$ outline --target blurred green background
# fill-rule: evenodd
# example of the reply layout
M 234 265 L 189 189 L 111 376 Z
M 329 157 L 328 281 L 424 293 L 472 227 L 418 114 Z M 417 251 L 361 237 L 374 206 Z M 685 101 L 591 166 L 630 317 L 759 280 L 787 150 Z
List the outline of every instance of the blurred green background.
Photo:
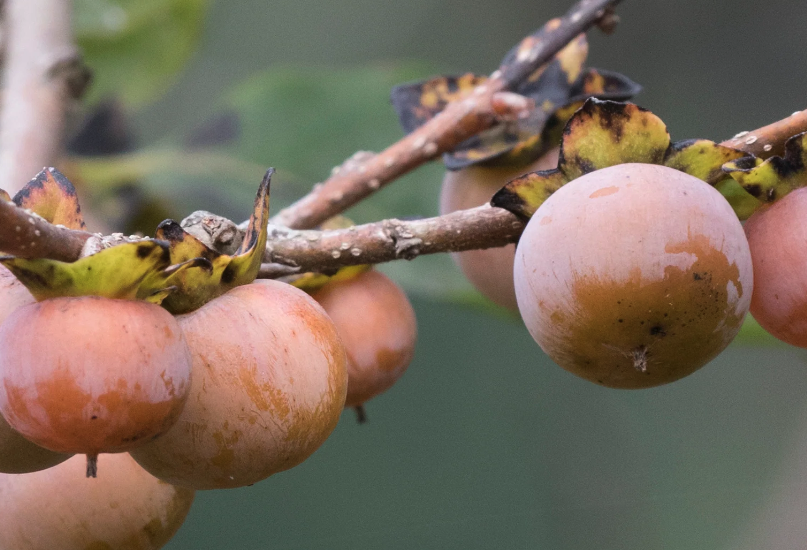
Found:
M 167 548 L 180 549 L 534 548 L 559 549 L 789 549 L 807 547 L 807 408 L 803 404 L 807 380 L 804 352 L 749 335 L 697 374 L 669 386 L 634 392 L 604 389 L 575 378 L 546 359 L 519 321 L 483 303 L 447 257 L 429 257 L 382 267 L 408 289 L 418 315 L 420 336 L 415 361 L 394 390 L 368 403 L 369 423 L 359 426 L 347 411 L 331 439 L 305 464 L 246 489 L 200 492 L 186 523 Z M 402 136 L 387 97 L 392 85 L 441 73 L 491 72 L 510 47 L 549 19 L 566 11 L 572 2 L 421 0 L 398 2 L 364 0 L 272 2 L 257 0 L 77 0 L 76 30 L 97 78 L 90 104 L 115 101 L 120 155 L 75 158 L 67 170 L 92 200 L 93 208 L 116 223 L 137 227 L 202 208 L 244 220 L 265 166 L 279 168 L 272 192 L 273 212 L 300 196 L 356 150 L 379 150 Z M 673 2 L 626 0 L 617 11 L 623 20 L 612 37 L 591 31 L 589 65 L 622 72 L 646 87 L 636 102 L 661 116 L 675 139 L 699 137 L 720 140 L 771 122 L 803 108 L 807 78 L 802 47 L 807 41 L 807 3 L 794 1 L 688 0 Z M 435 215 L 442 167 L 434 164 L 407 176 L 348 213 L 359 223 L 390 217 Z

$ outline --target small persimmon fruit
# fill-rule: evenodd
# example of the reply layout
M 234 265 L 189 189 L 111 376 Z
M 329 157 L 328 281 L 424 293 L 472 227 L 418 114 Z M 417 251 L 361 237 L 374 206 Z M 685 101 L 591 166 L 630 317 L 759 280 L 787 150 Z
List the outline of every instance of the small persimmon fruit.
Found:
M 414 311 L 405 293 L 388 276 L 371 269 L 349 279 L 329 282 L 312 295 L 323 307 L 333 321 L 344 344 L 347 355 L 348 383 L 345 407 L 356 407 L 390 388 L 404 373 L 413 357 L 417 331 L 417 326 Z
M 526 227 L 517 247 L 514 274 L 520 314 L 533 337 L 556 363 L 575 374 L 602 385 L 619 388 L 643 388 L 670 382 L 694 372 L 726 348 L 739 330 L 750 303 L 753 283 L 750 252 L 742 227 L 727 201 L 712 186 L 683 172 L 657 165 L 623 164 L 591 172 L 561 187 L 540 206 Z
M 551 169 L 557 167 L 559 148 L 554 148 L 527 166 L 511 166 L 491 167 L 475 165 L 455 171 L 447 171 L 443 180 L 440 199 L 440 213 L 445 214 L 482 205 L 490 201 L 491 197 L 512 179 L 529 172 Z M 513 281 L 512 270 L 515 246 L 511 244 L 503 247 L 468 251 L 457 253 L 451 255 L 466 277 L 480 293 L 495 303 L 514 311 L 518 310 Z
M 320 305 L 304 292 L 286 283 L 260 279 L 254 283 L 234 288 L 194 311 L 177 317 L 193 355 L 193 372 L 190 397 L 177 423 L 166 434 L 130 453 L 150 473 L 168 482 L 197 489 L 231 488 L 253 484 L 275 473 L 291 468 L 306 459 L 321 445 L 334 429 L 344 406 L 347 384 L 345 351 L 334 325 Z
M 190 355 L 178 323 L 168 312 L 156 305 L 142 302 L 86 296 L 51 299 L 17 308 L 0 326 L 0 411 L 11 426 L 34 443 L 56 452 L 88 454 L 88 475 L 92 475 L 92 458 L 101 452 L 119 452 L 131 449 L 166 431 L 177 418 L 188 394 L 191 365 Z
M 144 470 L 126 453 L 104 454 L 99 457 L 100 471 L 97 479 L 86 479 L 82 457 L 76 456 L 57 466 L 40 472 L 18 475 L 0 474 L 0 548 L 19 550 L 156 550 L 164 546 L 182 524 L 191 506 L 195 491 L 173 486 L 153 477 Z
M 764 329 L 780 340 L 799 347 L 807 347 L 807 255 L 804 248 L 807 243 L 807 188 L 799 188 L 774 203 L 755 212 L 744 224 L 752 256 L 755 282 L 750 309 L 751 313 Z

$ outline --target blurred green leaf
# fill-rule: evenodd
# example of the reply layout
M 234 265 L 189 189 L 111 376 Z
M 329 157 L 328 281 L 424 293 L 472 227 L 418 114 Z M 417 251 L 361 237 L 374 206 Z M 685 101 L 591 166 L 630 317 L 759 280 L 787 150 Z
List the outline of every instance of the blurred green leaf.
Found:
M 208 6 L 208 0 L 76 0 L 74 22 L 77 41 L 83 52 L 86 62 L 95 71 L 89 99 L 90 103 L 105 97 L 113 96 L 122 99 L 126 105 L 136 107 L 153 100 L 170 86 L 195 50 L 200 38 Z

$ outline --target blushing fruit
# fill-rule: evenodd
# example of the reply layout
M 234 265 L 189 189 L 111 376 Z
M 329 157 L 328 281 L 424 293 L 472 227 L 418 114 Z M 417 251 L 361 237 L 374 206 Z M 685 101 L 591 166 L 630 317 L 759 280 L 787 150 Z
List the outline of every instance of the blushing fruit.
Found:
M 10 425 L 28 439 L 45 448 L 62 453 L 88 454 L 88 475 L 93 475 L 92 460 L 99 453 L 129 450 L 166 431 L 176 420 L 188 394 L 190 371 L 190 355 L 177 322 L 167 311 L 153 304 L 88 296 L 77 298 L 58 298 L 24 306 L 14 311 L 0 327 L 0 410 Z
M 807 218 L 807 189 L 801 187 L 769 206 L 764 207 L 752 215 L 744 225 L 750 247 L 755 277 L 755 284 L 750 311 L 763 328 L 780 340 L 799 347 L 807 347 L 807 257 L 807 228 L 804 223 Z
M 413 358 L 417 332 L 417 326 L 414 311 L 405 293 L 390 279 L 380 272 L 371 270 L 347 280 L 329 282 L 313 296 L 322 306 L 333 321 L 344 344 L 347 355 L 348 383 L 345 407 L 357 407 L 390 388 L 404 373 Z
M 9 426 L 5 419 L 0 414 L 0 473 L 26 473 L 41 470 L 55 465 L 69 458 L 69 454 L 57 453 L 43 448 L 31 442 Z M 15 310 L 24 305 L 35 303 L 35 299 L 25 287 L 4 267 L 0 265 L 0 324 Z
M 518 244 L 514 273 L 517 297 L 522 318 L 535 340 L 554 361 L 572 373 L 599 384 L 619 388 L 643 388 L 671 382 L 695 371 L 721 352 L 737 334 L 750 304 L 753 282 L 750 252 L 743 229 L 726 200 L 712 186 L 684 173 L 658 165 L 622 164 L 590 173 L 574 180 L 553 194 L 533 215 Z
M 149 475 L 126 453 L 99 456 L 100 472 L 98 479 L 85 479 L 83 457 L 78 456 L 45 471 L 21 475 L 0 474 L 0 548 L 19 550 L 156 550 L 164 546 L 182 524 L 192 504 L 195 491 L 172 486 Z
M 440 214 L 446 214 L 454 211 L 476 207 L 489 202 L 492 196 L 511 180 L 521 175 L 534 171 L 551 169 L 557 166 L 559 151 L 556 147 L 529 165 L 517 167 L 495 167 L 473 166 L 456 171 L 447 171 L 443 181 L 440 199 Z M 512 274 L 515 245 L 509 245 L 502 247 L 453 253 L 452 257 L 467 278 L 479 292 L 498 305 L 517 311 L 517 304 Z
M 193 355 L 193 377 L 189 400 L 176 425 L 163 436 L 130 453 L 151 474 L 171 483 L 198 489 L 228 488 L 249 485 L 301 463 L 320 446 L 336 426 L 345 401 L 347 377 L 345 352 L 334 325 L 319 305 L 303 291 L 281 282 L 261 280 L 252 284 L 236 287 L 193 312 L 177 317 Z

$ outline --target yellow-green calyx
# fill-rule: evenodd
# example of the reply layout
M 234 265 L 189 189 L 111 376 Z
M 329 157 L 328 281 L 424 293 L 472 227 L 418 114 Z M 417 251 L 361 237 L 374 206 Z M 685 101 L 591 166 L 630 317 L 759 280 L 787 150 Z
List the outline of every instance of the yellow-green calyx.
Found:
M 804 169 L 803 136 L 796 136 L 788 141 L 786 158 L 773 157 L 764 162 L 748 153 L 707 140 L 697 139 L 671 142 L 665 124 L 654 114 L 633 104 L 589 99 L 569 120 L 563 131 L 560 154 L 557 169 L 529 173 L 513 180 L 493 196 L 491 204 L 508 210 L 527 220 L 551 194 L 563 185 L 583 175 L 606 167 L 627 163 L 640 163 L 664 165 L 692 175 L 717 188 L 729 201 L 739 217 L 745 219 L 765 201 L 775 200 L 794 188 L 807 184 Z

